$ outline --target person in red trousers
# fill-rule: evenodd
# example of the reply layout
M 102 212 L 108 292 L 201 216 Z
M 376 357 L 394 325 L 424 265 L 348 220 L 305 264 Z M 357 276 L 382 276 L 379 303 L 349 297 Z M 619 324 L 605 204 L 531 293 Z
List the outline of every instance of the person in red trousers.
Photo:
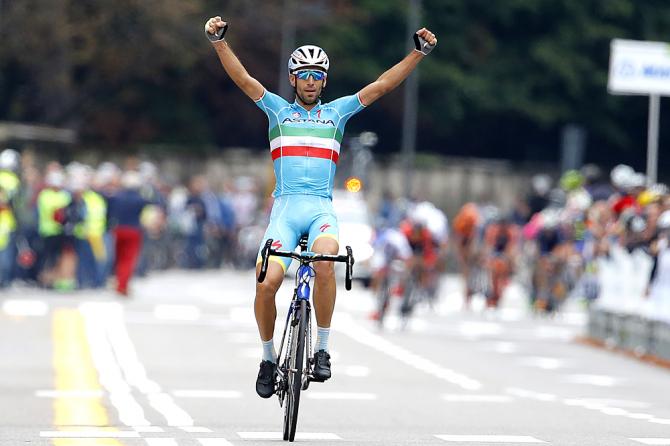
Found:
M 143 235 L 140 220 L 141 213 L 145 206 L 152 203 L 140 194 L 142 182 L 140 174 L 135 171 L 127 171 L 122 178 L 122 189 L 109 198 L 109 221 L 114 227 L 113 231 L 115 236 L 115 270 L 117 281 L 116 291 L 123 296 L 129 296 L 128 285 L 136 266 L 141 249 Z

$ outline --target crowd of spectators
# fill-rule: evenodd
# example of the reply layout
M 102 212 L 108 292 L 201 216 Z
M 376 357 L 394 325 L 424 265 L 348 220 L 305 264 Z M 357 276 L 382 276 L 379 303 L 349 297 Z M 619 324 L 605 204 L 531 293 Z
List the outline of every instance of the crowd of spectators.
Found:
M 129 158 L 122 167 L 111 162 L 103 162 L 96 167 L 75 162 L 63 166 L 57 162 L 51 162 L 39 169 L 32 158 L 11 149 L 6 149 L 0 153 L 0 288 L 19 283 L 66 291 L 76 289 L 112 287 L 122 296 L 130 293 L 129 282 L 132 275 L 144 275 L 150 270 L 176 267 L 193 269 L 216 268 L 226 265 L 242 268 L 253 268 L 257 246 L 256 238 L 246 236 L 262 217 L 262 206 L 255 181 L 249 177 L 232 178 L 218 190 L 214 190 L 205 176 L 197 174 L 183 183 L 165 181 L 151 162 Z M 246 246 L 251 238 L 255 241 L 253 248 Z
M 611 298 L 612 290 L 628 302 L 644 300 L 659 311 L 666 311 L 670 317 L 670 213 L 670 197 L 667 185 L 649 183 L 644 175 L 625 165 L 617 165 L 607 177 L 596 165 L 586 165 L 582 169 L 567 171 L 554 183 L 549 175 L 536 175 L 532 182 L 532 192 L 525 197 L 520 197 L 511 213 L 505 216 L 493 204 L 467 203 L 455 217 L 452 225 L 456 248 L 466 283 L 466 296 L 482 293 L 489 297 L 492 292 L 491 275 L 492 259 L 504 256 L 509 266 L 509 276 L 514 272 L 519 280 L 526 285 L 532 308 L 538 311 L 553 312 L 570 296 L 581 298 L 586 302 Z M 502 225 L 507 228 L 492 235 L 491 226 Z M 648 268 L 631 267 L 644 264 L 648 264 Z M 631 283 L 642 284 L 636 289 Z

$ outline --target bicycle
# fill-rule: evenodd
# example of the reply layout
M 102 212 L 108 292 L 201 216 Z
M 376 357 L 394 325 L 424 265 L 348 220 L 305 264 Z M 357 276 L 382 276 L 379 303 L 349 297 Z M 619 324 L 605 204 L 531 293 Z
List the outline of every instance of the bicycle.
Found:
M 283 440 L 293 442 L 295 437 L 300 397 L 300 392 L 307 389 L 311 381 L 319 381 L 313 377 L 313 363 L 311 329 L 311 309 L 310 300 L 311 290 L 310 281 L 316 274 L 310 264 L 319 261 L 330 261 L 346 263 L 345 286 L 347 290 L 351 290 L 354 259 L 351 247 L 346 247 L 347 255 L 334 255 L 318 254 L 307 251 L 307 237 L 301 237 L 299 244 L 302 252 L 272 250 L 272 239 L 267 240 L 261 252 L 261 268 L 258 278 L 259 284 L 264 281 L 267 272 L 269 256 L 287 257 L 297 260 L 300 264 L 296 272 L 295 287 L 292 299 L 287 316 L 278 356 L 279 367 L 277 368 L 278 380 L 275 393 L 278 395 L 280 407 L 284 407 L 283 434 Z M 305 364 L 305 352 L 308 359 Z M 285 341 L 287 348 L 284 350 Z

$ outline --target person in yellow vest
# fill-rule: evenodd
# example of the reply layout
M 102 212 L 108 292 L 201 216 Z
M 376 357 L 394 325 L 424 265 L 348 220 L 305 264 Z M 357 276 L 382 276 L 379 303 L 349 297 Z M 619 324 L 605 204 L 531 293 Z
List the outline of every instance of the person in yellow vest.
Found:
M 82 219 L 74 227 L 74 242 L 78 260 L 76 276 L 79 288 L 101 288 L 104 284 L 103 266 L 106 260 L 106 250 L 103 238 L 106 231 L 107 219 L 107 202 L 101 195 L 90 188 L 92 176 L 91 169 L 85 166 L 78 171 L 73 172 L 70 177 L 70 188 L 75 209 Z
M 0 288 L 8 286 L 11 282 L 14 275 L 16 263 L 16 237 L 17 225 L 15 213 L 13 207 L 13 201 L 18 194 L 20 186 L 20 180 L 18 175 L 20 160 L 20 156 L 18 152 L 12 149 L 5 149 L 0 154 Z
M 74 289 L 76 285 L 75 279 L 76 257 L 74 253 L 71 235 L 66 233 L 66 225 L 69 224 L 68 207 L 71 202 L 71 194 L 64 189 L 65 181 L 65 175 L 61 170 L 53 169 L 47 173 L 45 180 L 45 187 L 38 195 L 37 200 L 38 222 L 38 230 L 43 246 L 40 280 L 43 286 L 65 291 Z

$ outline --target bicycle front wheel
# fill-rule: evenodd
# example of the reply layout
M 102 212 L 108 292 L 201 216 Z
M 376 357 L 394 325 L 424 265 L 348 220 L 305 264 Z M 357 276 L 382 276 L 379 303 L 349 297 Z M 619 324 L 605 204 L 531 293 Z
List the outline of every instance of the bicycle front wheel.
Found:
M 300 399 L 300 394 L 302 387 L 302 381 L 306 335 L 308 311 L 306 301 L 300 301 L 297 306 L 292 322 L 291 320 L 293 334 L 291 337 L 291 343 L 289 347 L 288 370 L 287 369 L 288 387 L 286 393 L 286 400 L 284 416 L 284 439 L 293 442 L 295 437 Z

